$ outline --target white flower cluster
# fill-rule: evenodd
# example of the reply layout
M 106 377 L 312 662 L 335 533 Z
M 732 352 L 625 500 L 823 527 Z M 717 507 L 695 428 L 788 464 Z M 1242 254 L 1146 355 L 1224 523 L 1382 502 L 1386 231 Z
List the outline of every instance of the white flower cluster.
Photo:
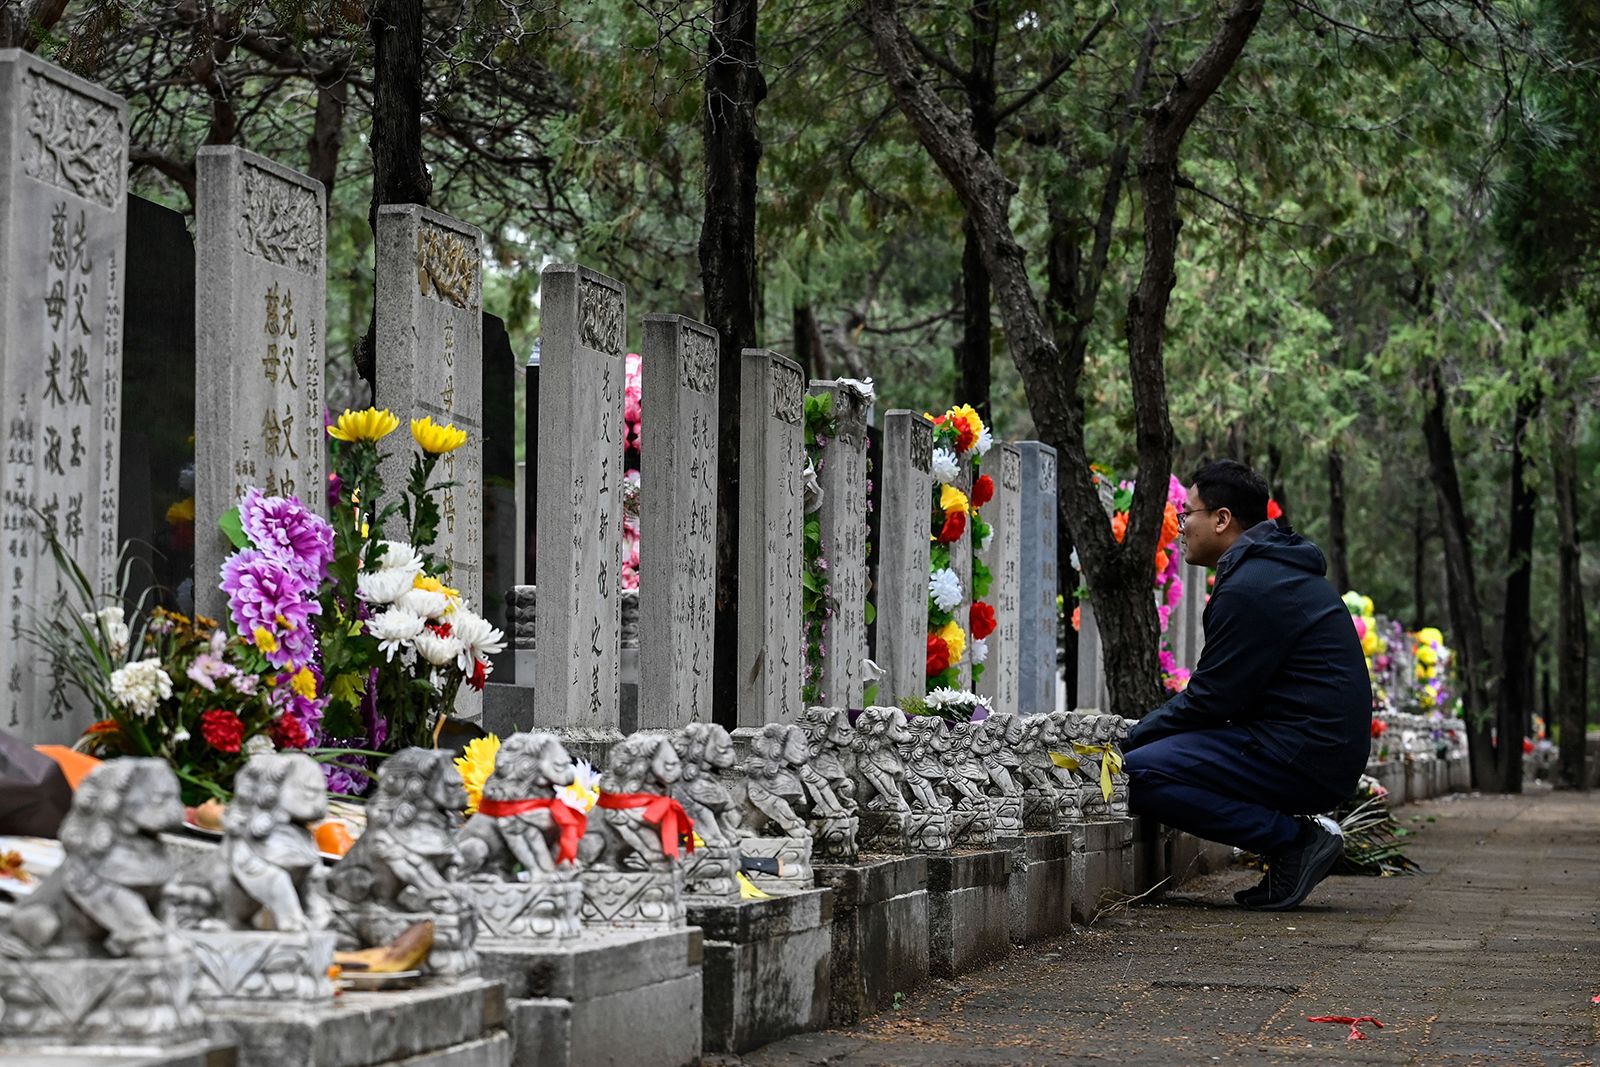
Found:
M 120 660 L 124 658 L 128 651 L 131 636 L 122 607 L 108 607 L 96 612 L 81 612 L 80 617 L 87 626 L 95 628 L 98 635 L 104 639 L 111 659 Z
M 924 699 L 925 703 L 932 709 L 940 709 L 966 706 L 975 700 L 969 692 L 948 687 L 938 687 L 928 693 Z
M 982 664 L 986 661 L 988 652 L 986 639 L 972 638 L 967 644 L 966 654 L 971 664 L 976 665 Z
M 110 686 L 113 697 L 122 705 L 141 718 L 148 719 L 154 714 L 160 702 L 170 698 L 173 692 L 172 680 L 163 667 L 159 658 L 147 658 L 124 666 L 113 672 L 110 678 Z
M 941 611 L 949 612 L 955 609 L 963 600 L 963 590 L 960 578 L 951 568 L 946 567 L 933 572 L 930 578 L 929 588 L 930 596 Z
M 973 449 L 980 457 L 985 455 L 989 452 L 993 445 L 993 436 L 989 427 L 985 426 L 978 436 Z
M 959 475 L 959 464 L 956 454 L 948 448 L 936 447 L 932 453 L 932 472 L 935 479 L 941 484 L 951 484 Z
M 467 608 L 461 598 L 428 586 L 435 584 L 418 582 L 425 576 L 422 559 L 411 545 L 390 541 L 375 570 L 357 575 L 358 595 L 376 610 L 365 626 L 390 663 L 398 653 L 406 666 L 413 666 L 419 656 L 435 669 L 453 665 L 470 678 L 481 668 L 480 681 L 490 670 L 488 657 L 504 650 L 504 633 Z

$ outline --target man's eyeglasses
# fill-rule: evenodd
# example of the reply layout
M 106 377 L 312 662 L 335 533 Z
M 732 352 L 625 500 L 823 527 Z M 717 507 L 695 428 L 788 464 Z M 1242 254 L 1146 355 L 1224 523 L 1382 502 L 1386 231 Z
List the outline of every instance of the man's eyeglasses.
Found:
M 1218 508 L 1205 508 L 1201 509 L 1194 509 L 1177 512 L 1178 528 L 1180 534 L 1185 530 L 1189 516 L 1196 514 L 1201 514 L 1218 510 Z

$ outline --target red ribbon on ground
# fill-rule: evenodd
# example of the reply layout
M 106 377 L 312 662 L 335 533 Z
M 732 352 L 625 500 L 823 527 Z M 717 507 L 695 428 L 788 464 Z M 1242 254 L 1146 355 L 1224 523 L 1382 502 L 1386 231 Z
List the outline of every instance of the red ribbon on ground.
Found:
M 552 818 L 560 831 L 558 855 L 558 863 L 572 863 L 576 861 L 578 845 L 585 832 L 587 819 L 584 813 L 555 798 L 546 797 L 511 800 L 481 799 L 477 812 L 492 818 L 502 818 L 515 816 L 538 810 L 549 810 Z
M 613 810 L 644 808 L 643 819 L 648 824 L 659 827 L 661 843 L 664 853 L 671 858 L 678 858 L 680 838 L 685 838 L 687 852 L 694 852 L 693 823 L 679 802 L 668 796 L 643 793 L 615 793 L 601 792 L 597 806 Z
M 1307 1021 L 1319 1023 L 1336 1023 L 1350 1025 L 1350 1031 L 1346 1041 L 1361 1040 L 1366 1040 L 1369 1036 L 1360 1030 L 1360 1024 L 1369 1022 L 1381 1030 L 1385 1026 L 1381 1021 L 1371 1016 L 1352 1017 L 1344 1016 L 1329 1016 L 1311 1017 L 1307 1016 Z

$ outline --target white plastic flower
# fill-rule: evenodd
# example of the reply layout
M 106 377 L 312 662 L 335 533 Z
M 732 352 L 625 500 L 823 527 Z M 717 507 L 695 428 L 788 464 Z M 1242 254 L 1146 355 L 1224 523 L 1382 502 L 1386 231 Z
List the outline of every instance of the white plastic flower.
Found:
M 949 687 L 938 687 L 933 690 L 924 698 L 925 702 L 930 708 L 941 709 L 948 707 L 960 707 L 969 702 L 971 696 L 967 692 Z
M 451 625 L 452 635 L 461 642 L 462 648 L 456 663 L 463 673 L 470 675 L 477 661 L 484 660 L 503 651 L 505 647 L 503 632 L 475 613 L 463 607 L 453 614 Z
M 247 757 L 275 752 L 275 747 L 270 738 L 263 734 L 257 734 L 245 740 L 240 751 Z
M 969 640 L 967 647 L 967 655 L 971 663 L 975 665 L 982 664 L 987 660 L 988 651 L 986 639 L 973 638 Z
M 402 651 L 421 634 L 424 628 L 424 621 L 420 616 L 397 607 L 381 613 L 368 620 L 366 624 L 367 632 L 379 641 L 379 648 L 391 663 L 397 651 Z
M 930 596 L 941 611 L 951 611 L 963 601 L 963 590 L 959 576 L 949 567 L 933 572 L 929 581 Z
M 973 448 L 980 457 L 987 454 L 993 446 L 993 436 L 990 428 L 986 426 L 978 436 Z
M 111 658 L 120 660 L 127 654 L 131 634 L 122 608 L 114 606 L 95 612 L 81 612 L 80 616 L 84 623 L 97 628 L 98 632 L 106 638 Z
M 946 448 L 941 447 L 933 449 L 931 466 L 934 478 L 941 484 L 949 484 L 955 481 L 959 473 L 959 462 L 954 452 Z
M 425 630 L 413 640 L 413 645 L 425 660 L 434 667 L 442 667 L 455 664 L 462 650 L 462 642 L 455 637 L 442 635 L 432 630 Z
M 401 594 L 394 602 L 396 607 L 426 619 L 438 619 L 446 613 L 450 606 L 450 599 L 445 593 L 429 590 L 413 588 Z
M 409 543 L 393 541 L 380 541 L 386 550 L 378 563 L 378 571 L 406 571 L 411 579 L 423 571 L 423 560 L 414 548 Z
M 124 666 L 113 672 L 110 678 L 110 687 L 114 698 L 141 718 L 150 719 L 161 701 L 172 697 L 173 690 L 171 678 L 163 668 L 159 658 L 148 658 Z
M 414 575 L 406 570 L 379 570 L 371 573 L 364 572 L 357 575 L 357 595 L 363 600 L 371 604 L 385 605 L 392 604 L 404 594 L 412 589 Z
M 574 762 L 574 779 L 572 784 L 562 787 L 556 791 L 557 798 L 570 807 L 586 813 L 592 810 L 600 795 L 599 786 L 601 775 L 588 761 L 580 759 Z

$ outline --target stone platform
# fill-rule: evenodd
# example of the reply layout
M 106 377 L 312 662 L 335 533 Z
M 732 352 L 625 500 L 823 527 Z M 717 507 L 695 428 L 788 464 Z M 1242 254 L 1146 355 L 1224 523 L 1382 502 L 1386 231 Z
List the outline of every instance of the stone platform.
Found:
M 824 888 L 731 904 L 690 904 L 688 921 L 704 931 L 704 1044 L 706 1051 L 743 1052 L 795 1033 L 827 1026 L 830 996 L 832 937 L 832 892 Z
M 928 855 L 929 943 L 930 973 L 939 977 L 951 977 L 972 971 L 1004 956 L 1011 949 L 1009 883 L 1013 853 L 1006 849 L 991 849 Z
M 831 971 L 828 1024 L 844 1026 L 893 1007 L 897 994 L 905 995 L 925 981 L 929 973 L 929 900 L 927 886 L 927 857 L 921 856 L 863 856 L 859 864 L 815 866 L 818 885 L 832 890 Z
M 1017 945 L 1061 936 L 1071 929 L 1071 899 L 1073 840 L 1070 832 L 1030 832 L 1023 835 L 998 839 L 997 844 L 1011 852 L 1011 872 L 1008 887 L 1010 940 Z
M 25 1049 L 9 1045 L 0 1037 L 0 1062 L 7 1067 L 231 1067 L 236 1061 L 233 1047 L 203 1041 L 146 1047 L 112 1047 L 86 1046 L 70 1048 L 41 1048 Z
M 1077 923 L 1089 924 L 1107 900 L 1137 892 L 1135 857 L 1133 842 L 1135 819 L 1087 822 L 1072 828 L 1074 857 L 1072 866 L 1071 903 L 1072 920 Z
M 487 944 L 479 956 L 485 978 L 504 983 L 507 1021 L 513 1044 L 512 1064 L 525 1067 L 672 1067 L 698 1063 L 701 1051 L 702 979 L 702 932 L 692 927 L 667 930 L 595 932 L 563 945 L 535 945 L 520 949 Z

